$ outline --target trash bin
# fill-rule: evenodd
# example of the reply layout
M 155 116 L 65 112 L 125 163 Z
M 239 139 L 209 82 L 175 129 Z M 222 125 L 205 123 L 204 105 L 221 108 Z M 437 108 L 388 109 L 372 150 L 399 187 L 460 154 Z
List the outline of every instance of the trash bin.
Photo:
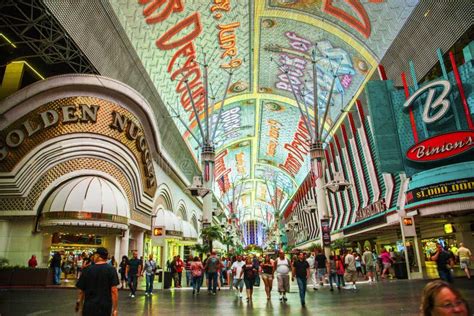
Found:
M 393 264 L 393 268 L 395 273 L 395 277 L 398 279 L 408 279 L 408 275 L 407 271 L 406 264 L 405 262 L 397 262 Z
M 165 271 L 164 274 L 164 280 L 163 289 L 167 289 L 171 288 L 172 282 L 172 273 L 167 271 Z

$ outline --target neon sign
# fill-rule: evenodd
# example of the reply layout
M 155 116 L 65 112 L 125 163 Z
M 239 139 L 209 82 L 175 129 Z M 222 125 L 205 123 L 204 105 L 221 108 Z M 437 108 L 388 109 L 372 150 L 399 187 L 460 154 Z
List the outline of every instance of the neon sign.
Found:
M 422 95 L 423 95 L 426 90 L 428 90 L 428 95 L 425 102 L 423 112 L 423 122 L 426 124 L 434 123 L 444 117 L 450 107 L 450 102 L 445 98 L 451 90 L 451 85 L 449 81 L 445 80 L 440 80 L 432 82 L 418 90 L 404 103 L 403 107 L 406 108 L 410 107 L 415 100 Z M 435 86 L 439 86 L 443 87 L 443 90 L 437 98 L 433 102 L 433 98 L 436 91 Z M 436 110 L 438 109 L 434 115 L 431 115 L 431 112 Z
M 456 131 L 435 136 L 424 140 L 414 145 L 408 149 L 406 156 L 408 160 L 416 162 L 431 162 L 446 159 L 466 152 L 474 147 L 474 131 Z M 447 80 L 436 80 L 419 89 L 411 96 L 407 99 L 403 106 L 405 108 L 410 108 L 415 101 L 427 91 L 427 96 L 423 108 L 422 120 L 426 125 L 436 123 L 445 116 L 450 108 L 450 102 L 447 97 L 451 90 L 451 83 Z M 440 87 L 443 89 L 435 99 L 436 87 Z
M 406 154 L 407 159 L 416 162 L 431 162 L 446 159 L 466 152 L 470 150 L 474 147 L 474 131 L 458 131 L 439 135 L 425 140 L 409 148 Z

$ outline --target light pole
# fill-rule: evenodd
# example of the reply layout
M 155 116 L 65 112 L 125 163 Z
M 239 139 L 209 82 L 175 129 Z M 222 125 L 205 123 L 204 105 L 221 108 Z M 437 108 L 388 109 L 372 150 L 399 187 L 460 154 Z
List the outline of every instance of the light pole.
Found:
M 321 234 L 321 240 L 326 257 L 329 258 L 331 252 L 330 245 L 330 234 L 328 225 L 326 225 L 329 219 L 329 215 L 325 190 L 327 186 L 324 178 L 325 162 L 322 136 L 330 105 L 340 63 L 336 70 L 332 72 L 332 82 L 327 96 L 322 120 L 320 122 L 320 114 L 318 110 L 318 99 L 317 64 L 324 57 L 317 57 L 316 49 L 313 49 L 311 56 L 313 84 L 313 122 L 311 119 L 304 95 L 300 92 L 304 107 L 304 111 L 294 87 L 293 82 L 289 76 L 289 71 L 288 66 L 280 66 L 286 75 L 291 88 L 292 93 L 300 111 L 301 116 L 308 131 L 309 136 L 310 148 L 311 168 L 316 179 L 316 200 L 319 219 L 319 226 Z
M 201 95 L 197 96 L 193 95 L 192 91 L 187 78 L 183 78 L 192 108 L 194 118 L 197 123 L 199 134 L 193 133 L 187 123 L 181 117 L 178 110 L 168 104 L 184 127 L 197 143 L 201 153 L 202 181 L 198 181 L 197 186 L 193 180 L 193 185 L 190 189 L 192 195 L 197 196 L 201 196 L 203 200 L 203 217 L 202 222 L 203 228 L 208 227 L 212 225 L 212 202 L 213 196 L 212 192 L 213 188 L 215 167 L 215 143 L 216 133 L 220 123 L 227 94 L 233 73 L 233 69 L 228 73 L 229 75 L 225 88 L 216 120 L 212 119 L 215 103 L 213 103 L 209 107 L 209 88 L 208 71 L 209 65 L 206 59 L 206 54 L 204 54 L 204 63 L 200 64 L 203 69 L 204 81 L 203 104 L 196 105 L 195 98 L 200 98 Z M 199 117 L 204 113 L 204 118 Z M 212 96 L 211 100 L 215 100 L 214 96 Z M 196 60 L 192 62 L 198 63 Z

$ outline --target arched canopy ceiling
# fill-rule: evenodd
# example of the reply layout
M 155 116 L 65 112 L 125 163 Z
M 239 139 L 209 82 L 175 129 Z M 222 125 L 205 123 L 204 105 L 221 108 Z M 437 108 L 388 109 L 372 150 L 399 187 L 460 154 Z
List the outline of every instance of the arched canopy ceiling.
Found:
M 226 206 L 238 199 L 238 215 L 242 220 L 255 219 L 271 222 L 275 205 L 275 182 L 282 208 L 309 172 L 308 133 L 292 93 L 289 79 L 298 94 L 302 93 L 312 117 L 313 88 L 311 54 L 314 49 L 317 57 L 318 106 L 320 111 L 324 110 L 333 75 L 337 76 L 328 116 L 324 126 L 323 138 L 329 134 L 350 109 L 355 99 L 416 5 L 419 0 L 259 0 L 255 1 L 219 0 L 137 0 L 110 0 L 112 7 L 128 38 L 169 110 L 169 115 L 181 114 L 174 120 L 195 157 L 199 159 L 198 145 L 189 132 L 201 137 L 184 80 L 188 80 L 201 119 L 205 119 L 202 93 L 206 88 L 202 66 L 205 61 L 209 64 L 208 82 L 210 102 L 209 116 L 211 121 L 216 121 L 230 70 L 233 74 L 214 141 L 216 148 L 216 192 Z M 290 71 L 288 78 L 281 69 L 286 65 Z

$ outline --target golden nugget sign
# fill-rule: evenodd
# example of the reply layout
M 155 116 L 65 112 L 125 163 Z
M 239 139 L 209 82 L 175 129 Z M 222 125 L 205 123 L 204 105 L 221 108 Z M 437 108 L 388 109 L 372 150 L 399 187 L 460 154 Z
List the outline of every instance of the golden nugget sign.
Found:
M 38 108 L 0 132 L 0 172 L 8 172 L 29 152 L 39 144 L 49 139 L 63 135 L 77 133 L 92 133 L 99 134 L 113 138 L 127 146 L 134 155 L 141 168 L 144 175 L 143 180 L 147 193 L 153 195 L 156 188 L 156 182 L 151 153 L 139 122 L 131 113 L 116 104 L 100 99 L 92 97 L 71 97 L 50 102 Z

